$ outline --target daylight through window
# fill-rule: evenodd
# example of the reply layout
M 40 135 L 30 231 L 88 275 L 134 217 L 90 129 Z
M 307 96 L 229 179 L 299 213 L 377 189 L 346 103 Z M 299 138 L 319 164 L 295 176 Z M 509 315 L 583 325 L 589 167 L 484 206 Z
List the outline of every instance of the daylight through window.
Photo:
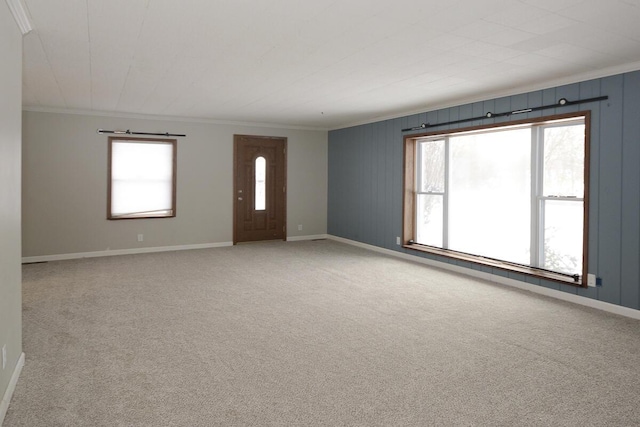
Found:
M 255 161 L 255 210 L 261 211 L 266 209 L 266 159 L 263 157 L 258 157 Z
M 123 139 L 112 137 L 109 141 L 109 170 L 108 219 L 156 218 L 161 217 L 175 217 L 175 209 L 176 140 Z
M 404 208 L 413 210 L 412 230 L 406 230 L 417 245 L 454 252 L 479 259 L 502 261 L 513 265 L 545 270 L 567 276 L 567 281 L 579 279 L 583 274 L 583 256 L 585 237 L 585 161 L 585 113 L 575 117 L 464 131 L 430 135 L 408 139 L 407 149 L 412 151 L 406 160 L 413 162 L 413 200 Z

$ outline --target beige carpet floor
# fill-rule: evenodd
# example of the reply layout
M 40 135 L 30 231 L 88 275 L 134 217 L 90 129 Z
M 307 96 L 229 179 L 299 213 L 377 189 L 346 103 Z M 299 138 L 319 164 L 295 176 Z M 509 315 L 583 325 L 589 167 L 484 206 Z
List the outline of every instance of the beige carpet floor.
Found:
M 640 322 L 388 257 L 331 241 L 250 244 L 227 248 L 96 258 L 24 266 L 24 347 L 26 362 L 3 427 L 30 426 L 606 426 L 640 425 Z

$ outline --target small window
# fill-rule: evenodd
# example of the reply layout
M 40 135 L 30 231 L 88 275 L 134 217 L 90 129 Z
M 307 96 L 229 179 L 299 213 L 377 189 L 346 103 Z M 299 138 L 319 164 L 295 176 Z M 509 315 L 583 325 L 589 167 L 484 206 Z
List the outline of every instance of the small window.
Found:
M 262 211 L 266 209 L 266 161 L 264 157 L 258 157 L 255 161 L 255 210 Z
M 588 112 L 575 114 L 407 137 L 405 141 L 405 188 L 404 239 L 414 249 L 560 281 L 583 284 L 586 273 L 588 195 L 585 190 L 588 179 Z
M 108 219 L 125 219 L 175 217 L 176 213 L 176 160 L 177 140 L 137 139 L 131 139 L 112 137 L 109 140 L 108 191 Z

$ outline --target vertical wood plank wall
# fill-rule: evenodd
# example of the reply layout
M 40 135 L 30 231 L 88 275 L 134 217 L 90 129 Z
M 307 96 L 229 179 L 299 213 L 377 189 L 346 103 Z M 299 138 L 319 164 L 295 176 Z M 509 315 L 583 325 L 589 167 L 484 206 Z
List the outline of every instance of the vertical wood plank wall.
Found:
M 336 130 L 329 132 L 328 179 L 328 233 L 337 236 L 376 246 L 474 269 L 635 309 L 640 309 L 640 71 L 636 71 L 559 87 L 501 98 Z M 551 104 L 564 97 L 571 101 L 607 95 L 609 100 L 528 113 L 527 117 L 537 117 L 583 110 L 592 110 L 590 178 L 589 271 L 602 279 L 602 287 L 585 289 L 560 284 L 464 262 L 406 250 L 396 245 L 396 236 L 402 236 L 402 187 L 403 135 L 401 129 L 420 125 L 423 121 L 432 124 L 484 115 L 488 111 L 497 113 Z M 433 127 L 428 130 L 453 129 L 466 126 L 509 121 L 509 116 L 444 127 Z M 518 120 L 526 117 L 522 114 L 513 117 Z

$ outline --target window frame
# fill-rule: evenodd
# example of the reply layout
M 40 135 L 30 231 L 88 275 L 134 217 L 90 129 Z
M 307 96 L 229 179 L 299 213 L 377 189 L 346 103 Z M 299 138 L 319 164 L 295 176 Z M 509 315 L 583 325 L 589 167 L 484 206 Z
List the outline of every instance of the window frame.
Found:
M 107 187 L 107 220 L 149 219 L 166 218 L 172 218 L 176 217 L 177 181 L 177 139 L 144 138 L 122 137 L 108 137 L 108 144 Z M 112 214 L 112 151 L 113 143 L 118 141 L 129 141 L 135 143 L 164 144 L 170 144 L 172 147 L 172 175 L 171 192 L 172 192 L 171 213 L 160 215 L 142 215 L 138 214 L 116 215 Z
M 587 288 L 588 256 L 589 197 L 590 141 L 591 124 L 590 111 L 586 110 L 577 112 L 474 126 L 455 129 L 445 129 L 431 132 L 408 135 L 404 137 L 403 150 L 403 211 L 402 240 L 404 248 L 452 259 L 469 262 L 474 264 L 522 274 L 529 276 L 564 284 L 569 284 Z M 417 230 L 416 194 L 421 193 L 416 177 L 420 167 L 417 163 L 417 147 L 420 141 L 428 138 L 445 137 L 461 133 L 482 131 L 503 128 L 526 125 L 544 126 L 545 122 L 582 118 L 584 122 L 585 133 L 584 148 L 584 170 L 583 225 L 582 273 L 578 278 L 537 268 L 487 258 L 457 251 L 412 243 L 415 238 Z M 450 162 L 446 153 L 445 162 Z M 537 194 L 532 193 L 532 198 L 537 198 Z M 449 181 L 445 178 L 445 187 Z M 446 211 L 444 220 L 446 225 Z
M 254 165 L 254 178 L 253 182 L 254 192 L 254 211 L 263 212 L 267 210 L 266 190 L 267 188 L 266 158 L 263 154 L 258 154 L 253 161 Z M 261 168 L 262 174 L 259 180 L 258 171 L 258 162 L 261 158 L 263 164 Z M 259 184 L 262 183 L 262 192 L 259 191 Z

